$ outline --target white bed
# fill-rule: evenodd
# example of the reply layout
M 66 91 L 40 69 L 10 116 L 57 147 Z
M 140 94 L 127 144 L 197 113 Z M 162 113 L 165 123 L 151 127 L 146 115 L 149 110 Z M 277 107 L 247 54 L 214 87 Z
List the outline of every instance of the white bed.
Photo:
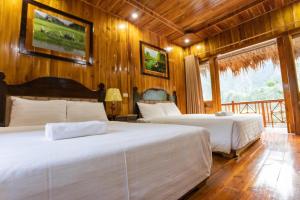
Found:
M 221 152 L 229 154 L 233 150 L 237 150 L 241 149 L 259 138 L 264 128 L 263 126 L 262 117 L 259 115 L 251 114 L 227 116 L 222 117 L 208 114 L 186 114 L 188 115 L 166 116 L 147 119 L 142 118 L 138 120 L 142 122 L 147 122 L 163 124 L 176 124 L 194 126 L 198 126 L 206 128 L 209 130 L 210 134 L 212 149 L 213 152 Z
M 111 200 L 118 199 L 177 199 L 207 178 L 210 174 L 212 161 L 208 130 L 202 128 L 171 125 L 149 124 L 133 124 L 118 122 L 108 122 L 108 134 L 54 141 L 49 141 L 45 139 L 43 126 L 12 127 L 0 128 L 0 200 L 71 200 L 82 199 L 86 200 L 105 199 Z
M 212 159 L 209 132 L 204 128 L 154 124 L 133 124 L 118 122 L 108 122 L 103 103 L 105 96 L 105 85 L 100 83 L 97 90 L 91 90 L 73 80 L 53 77 L 42 77 L 20 85 L 8 85 L 3 80 L 5 75 L 0 72 L 0 111 L 0 126 L 10 126 L 0 128 L 0 200 L 79 200 L 160 199 L 177 199 L 208 178 L 211 169 Z
M 244 150 L 251 144 L 260 138 L 260 136 L 264 129 L 262 116 L 255 114 L 248 114 L 228 116 L 217 116 L 214 114 L 182 114 L 176 105 L 177 98 L 175 90 L 171 95 L 164 89 L 151 88 L 139 93 L 137 86 L 133 88 L 134 103 L 133 101 L 134 108 L 134 112 L 140 116 L 139 122 L 147 122 L 163 124 L 173 124 L 193 126 L 204 127 L 208 129 L 210 133 L 210 138 L 213 152 L 220 152 L 232 156 L 237 155 Z M 215 113 L 219 115 L 224 113 Z

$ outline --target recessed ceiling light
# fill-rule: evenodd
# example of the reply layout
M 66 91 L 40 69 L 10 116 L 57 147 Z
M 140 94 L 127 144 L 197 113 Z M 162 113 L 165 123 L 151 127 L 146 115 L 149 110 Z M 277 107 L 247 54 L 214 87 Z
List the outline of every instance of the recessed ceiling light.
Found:
M 138 14 L 134 12 L 134 14 L 133 12 L 131 16 L 132 18 L 133 19 L 137 19 L 138 18 Z
M 122 30 L 126 28 L 126 25 L 124 23 L 120 23 L 118 26 L 118 28 Z
M 173 47 L 172 47 L 169 46 L 164 49 L 168 52 L 172 51 Z
M 190 42 L 190 39 L 186 38 L 184 41 L 186 44 Z

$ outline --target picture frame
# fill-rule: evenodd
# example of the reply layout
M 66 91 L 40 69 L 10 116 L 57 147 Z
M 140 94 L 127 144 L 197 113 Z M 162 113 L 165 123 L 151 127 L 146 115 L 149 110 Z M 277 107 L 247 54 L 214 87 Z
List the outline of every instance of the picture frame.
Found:
M 93 65 L 93 32 L 94 27 L 92 22 L 86 20 L 73 15 L 32 0 L 23 0 L 22 5 L 22 12 L 20 32 L 19 43 L 19 52 L 26 55 L 35 56 L 75 63 L 83 65 Z
M 167 51 L 161 48 L 145 42 L 141 41 L 140 42 L 140 56 L 141 72 L 144 76 L 145 75 L 153 76 L 161 78 L 169 79 L 169 62 L 168 55 Z

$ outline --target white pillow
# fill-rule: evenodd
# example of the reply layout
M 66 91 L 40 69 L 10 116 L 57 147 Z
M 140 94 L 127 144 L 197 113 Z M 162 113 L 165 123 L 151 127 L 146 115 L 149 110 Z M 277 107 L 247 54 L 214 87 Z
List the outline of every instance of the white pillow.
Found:
M 166 115 L 169 116 L 175 116 L 182 115 L 182 114 L 178 108 L 175 104 L 176 103 L 158 103 L 161 107 Z
M 16 97 L 12 97 L 11 115 L 9 126 L 23 126 L 44 125 L 47 123 L 62 122 L 66 122 L 66 100 L 51 100 L 45 101 L 33 100 L 29 100 Z
M 67 121 L 70 122 L 74 122 L 93 121 L 97 120 L 100 121 L 108 121 L 107 117 L 103 103 L 95 102 L 74 101 L 67 101 Z
M 163 110 L 160 105 L 156 104 L 139 103 L 137 103 L 141 114 L 143 118 L 149 119 L 152 118 L 162 117 L 166 116 Z

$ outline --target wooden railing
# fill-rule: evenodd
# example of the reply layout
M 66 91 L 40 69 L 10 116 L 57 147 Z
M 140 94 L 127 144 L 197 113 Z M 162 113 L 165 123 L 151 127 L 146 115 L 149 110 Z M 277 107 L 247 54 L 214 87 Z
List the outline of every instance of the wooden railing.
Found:
M 278 100 L 265 100 L 261 101 L 239 102 L 234 102 L 222 104 L 222 111 L 229 111 L 233 112 L 237 114 L 250 114 L 252 113 L 261 114 L 263 117 L 264 126 L 273 126 L 271 127 L 278 126 L 282 126 L 286 127 L 286 117 L 285 106 L 285 102 L 282 98 Z

